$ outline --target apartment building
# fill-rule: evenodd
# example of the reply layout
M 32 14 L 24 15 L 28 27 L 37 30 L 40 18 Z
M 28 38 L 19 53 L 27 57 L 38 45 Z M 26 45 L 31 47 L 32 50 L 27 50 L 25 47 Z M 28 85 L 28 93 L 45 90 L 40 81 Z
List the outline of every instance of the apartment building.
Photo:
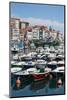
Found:
M 17 40 L 19 38 L 19 34 L 20 32 L 19 27 L 20 19 L 16 18 L 11 18 L 10 23 L 10 31 L 11 39 L 13 40 Z
M 63 38 L 62 34 L 61 34 L 55 30 L 50 27 L 49 30 L 47 26 L 38 25 L 30 26 L 29 27 L 29 22 L 23 20 L 19 18 L 14 18 L 16 17 L 12 18 L 11 17 L 10 24 L 10 32 L 11 38 L 12 40 L 16 40 L 21 39 L 19 40 L 24 40 L 25 36 L 24 38 L 25 34 L 27 35 L 27 39 L 30 40 L 34 39 L 34 40 L 38 39 L 39 40 L 44 40 L 46 43 L 46 41 L 51 42 L 57 39 L 55 38 L 58 38 L 61 42 L 63 39 Z
M 24 40 L 24 35 L 27 31 L 27 29 L 29 25 L 29 23 L 24 21 L 20 21 L 20 28 L 19 26 L 20 30 L 20 39 Z
M 32 29 L 32 39 L 35 39 L 33 40 L 38 39 L 39 39 L 39 28 L 35 27 Z

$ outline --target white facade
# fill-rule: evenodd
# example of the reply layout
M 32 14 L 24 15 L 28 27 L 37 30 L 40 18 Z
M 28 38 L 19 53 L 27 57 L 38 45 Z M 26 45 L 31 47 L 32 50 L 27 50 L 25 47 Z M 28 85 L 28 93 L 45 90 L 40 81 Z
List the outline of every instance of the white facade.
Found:
M 17 29 L 11 29 L 14 31 L 12 31 L 14 35 L 19 35 L 19 29 L 15 30 Z
M 19 39 L 19 30 L 18 29 L 16 30 L 17 29 L 12 29 L 12 39 L 15 40 Z
M 32 40 L 33 36 L 32 32 L 27 32 L 27 34 L 28 40 Z
M 18 29 L 19 29 L 19 20 L 16 19 L 15 22 L 15 28 Z
M 48 38 L 49 33 L 44 31 L 43 32 L 43 38 L 44 40 L 47 36 Z
M 50 32 L 50 36 L 54 39 L 52 40 L 55 40 L 57 36 L 57 32 Z
M 36 29 L 34 29 L 32 30 L 33 34 L 33 39 L 39 39 L 39 31 L 37 27 Z
M 59 34 L 59 38 L 60 42 L 62 42 L 64 37 L 60 32 Z
M 22 22 L 21 25 L 21 29 L 24 28 L 25 28 L 25 23 Z
M 13 25 L 11 30 L 12 38 L 11 36 L 12 40 L 17 40 L 19 37 L 19 21 L 21 20 L 17 19 L 12 19 L 12 25 Z

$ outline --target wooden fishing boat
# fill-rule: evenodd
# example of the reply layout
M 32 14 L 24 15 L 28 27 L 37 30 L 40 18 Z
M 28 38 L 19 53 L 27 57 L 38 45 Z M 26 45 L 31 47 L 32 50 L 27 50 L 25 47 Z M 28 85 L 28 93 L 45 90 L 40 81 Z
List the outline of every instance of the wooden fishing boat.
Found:
M 32 74 L 33 80 L 36 81 L 42 80 L 48 77 L 49 77 L 49 72 L 50 74 L 51 70 L 50 68 L 43 68 L 45 69 L 40 69 L 36 71 L 36 72 Z

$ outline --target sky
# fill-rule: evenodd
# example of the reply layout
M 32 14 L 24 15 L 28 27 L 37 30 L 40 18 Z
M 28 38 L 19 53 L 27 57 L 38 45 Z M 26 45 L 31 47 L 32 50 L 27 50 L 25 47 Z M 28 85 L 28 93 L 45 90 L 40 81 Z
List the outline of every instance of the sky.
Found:
M 33 4 L 19 3 L 13 3 L 15 2 L 11 3 L 11 7 L 10 5 L 11 9 L 11 16 L 14 17 L 12 16 L 17 17 L 22 18 L 22 19 L 27 21 L 30 22 L 31 25 L 36 25 L 34 24 L 43 25 L 47 25 L 49 27 L 50 26 L 55 29 L 60 31 L 60 32 L 64 33 L 64 6 L 62 5 L 63 6 L 57 5 L 59 6 L 55 5 L 47 5 L 37 4 Z

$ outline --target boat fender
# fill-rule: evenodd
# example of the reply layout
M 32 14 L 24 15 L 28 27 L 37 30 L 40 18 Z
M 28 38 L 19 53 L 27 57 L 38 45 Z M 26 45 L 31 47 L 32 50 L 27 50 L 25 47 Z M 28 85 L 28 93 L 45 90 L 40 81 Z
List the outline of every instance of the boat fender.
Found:
M 17 88 L 18 87 L 20 87 L 21 83 L 20 77 L 18 77 L 16 81 Z
M 60 78 L 57 82 L 57 85 L 62 85 L 62 80 Z

